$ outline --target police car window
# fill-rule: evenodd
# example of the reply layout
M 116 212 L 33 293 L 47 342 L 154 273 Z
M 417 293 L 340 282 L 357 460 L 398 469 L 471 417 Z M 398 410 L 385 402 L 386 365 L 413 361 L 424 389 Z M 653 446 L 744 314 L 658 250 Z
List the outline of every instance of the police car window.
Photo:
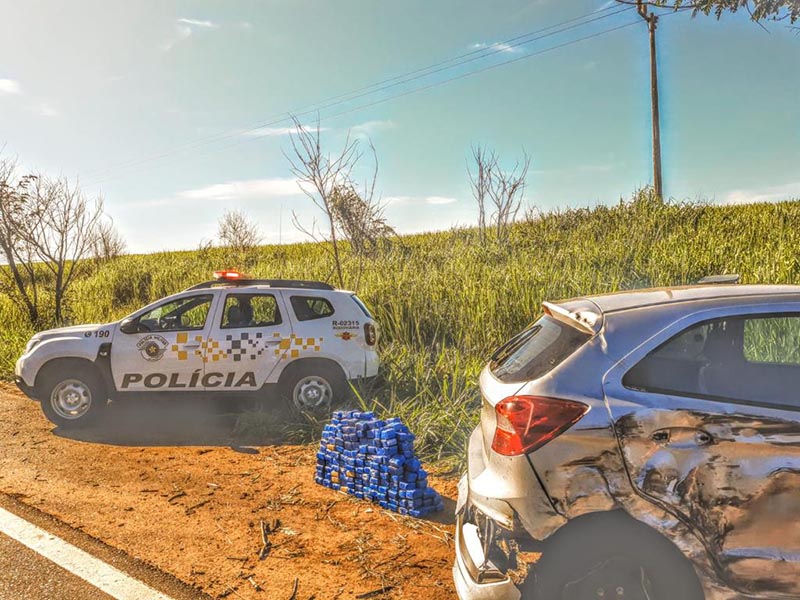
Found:
M 227 294 L 221 324 L 221 328 L 235 328 L 266 327 L 280 324 L 282 320 L 275 296 L 268 294 L 236 294 Z
M 653 351 L 623 376 L 623 383 L 627 388 L 656 393 L 800 409 L 800 396 L 795 391 L 800 388 L 800 315 L 755 315 L 723 318 L 698 324 L 685 330 Z
M 159 331 L 170 330 L 174 331 L 187 330 L 196 330 L 204 328 L 213 297 L 210 293 L 201 295 L 184 297 L 173 300 L 160 305 L 143 314 L 138 318 L 139 326 L 143 329 L 150 331 Z
M 327 299 L 320 297 L 292 296 L 290 300 L 296 316 L 299 321 L 304 321 L 328 317 L 334 314 L 334 310 L 332 305 Z

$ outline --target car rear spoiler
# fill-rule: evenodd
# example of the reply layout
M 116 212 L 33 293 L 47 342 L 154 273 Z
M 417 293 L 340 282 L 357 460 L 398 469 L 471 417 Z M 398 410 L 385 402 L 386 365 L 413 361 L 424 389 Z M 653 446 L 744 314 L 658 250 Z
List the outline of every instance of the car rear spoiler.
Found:
M 542 305 L 545 314 L 559 321 L 590 335 L 596 334 L 599 330 L 602 323 L 601 315 L 590 311 L 572 312 L 558 305 L 545 301 Z

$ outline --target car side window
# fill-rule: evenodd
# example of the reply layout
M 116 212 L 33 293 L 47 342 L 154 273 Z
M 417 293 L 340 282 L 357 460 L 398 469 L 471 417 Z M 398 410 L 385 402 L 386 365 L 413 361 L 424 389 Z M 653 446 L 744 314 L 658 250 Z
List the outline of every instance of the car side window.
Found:
M 226 296 L 221 325 L 223 329 L 262 327 L 274 326 L 282 323 L 282 319 L 275 296 L 271 294 L 257 294 L 231 293 Z
M 331 303 L 326 299 L 321 297 L 305 296 L 291 296 L 290 301 L 296 317 L 300 321 L 306 321 L 328 317 L 334 314 L 334 309 Z
M 767 317 L 756 319 L 748 319 L 745 323 L 743 348 L 745 360 L 750 363 L 764 363 L 800 366 L 800 315 L 785 317 Z
M 169 301 L 154 308 L 138 317 L 138 324 L 144 331 L 176 331 L 199 330 L 204 328 L 213 297 L 210 293 L 200 295 L 184 297 Z
M 800 314 L 740 316 L 714 320 L 695 325 L 685 330 L 655 349 L 624 375 L 623 383 L 626 387 L 649 392 L 800 409 Z

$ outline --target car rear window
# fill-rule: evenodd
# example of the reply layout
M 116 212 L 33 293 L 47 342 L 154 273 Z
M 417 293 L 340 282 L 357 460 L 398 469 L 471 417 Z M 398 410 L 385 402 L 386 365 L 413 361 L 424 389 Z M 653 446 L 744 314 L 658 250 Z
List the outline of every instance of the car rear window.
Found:
M 325 298 L 313 296 L 291 296 L 290 301 L 296 316 L 299 321 L 305 321 L 323 318 L 330 316 L 334 314 L 334 309 L 330 302 Z
M 373 316 L 367 307 L 361 299 L 356 295 L 351 295 L 352 298 L 362 311 L 369 319 L 373 319 Z
M 548 373 L 584 344 L 592 336 L 588 334 L 548 316 L 544 316 L 528 328 L 510 340 L 493 354 L 490 364 L 490 368 L 495 377 L 504 382 L 522 382 L 538 378 Z

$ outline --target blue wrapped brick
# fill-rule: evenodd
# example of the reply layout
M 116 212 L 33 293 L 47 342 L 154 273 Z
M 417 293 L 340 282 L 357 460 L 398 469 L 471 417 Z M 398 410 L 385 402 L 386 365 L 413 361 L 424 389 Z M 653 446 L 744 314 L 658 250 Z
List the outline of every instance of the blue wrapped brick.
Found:
M 317 459 L 315 482 L 335 490 L 343 490 L 358 498 L 368 499 L 379 504 L 383 508 L 414 517 L 420 517 L 443 510 L 443 501 L 437 492 L 428 486 L 428 475 L 414 454 L 413 445 L 415 437 L 402 422 L 400 418 L 394 417 L 384 420 L 377 419 L 372 412 L 346 411 L 333 412 L 331 423 L 324 427 Z

